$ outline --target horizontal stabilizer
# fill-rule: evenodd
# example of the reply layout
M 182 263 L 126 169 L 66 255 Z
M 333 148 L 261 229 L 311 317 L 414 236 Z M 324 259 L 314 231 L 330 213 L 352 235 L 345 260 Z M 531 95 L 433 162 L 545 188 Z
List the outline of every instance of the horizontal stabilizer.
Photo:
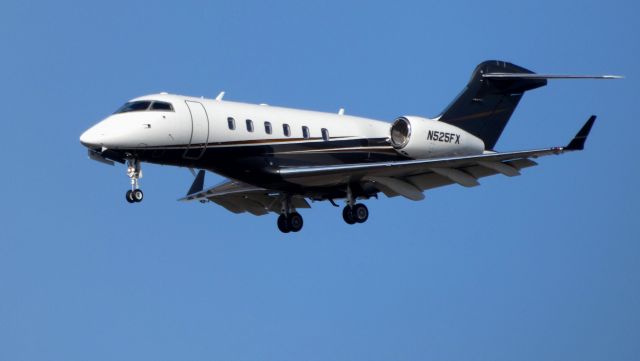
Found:
M 576 135 L 573 139 L 564 149 L 567 150 L 584 150 L 584 145 L 594 123 L 596 119 L 596 115 L 592 115 Z
M 507 73 L 502 72 L 498 73 L 488 73 L 482 74 L 482 78 L 505 79 L 622 79 L 622 76 L 614 75 L 568 75 L 546 74 L 524 73 Z

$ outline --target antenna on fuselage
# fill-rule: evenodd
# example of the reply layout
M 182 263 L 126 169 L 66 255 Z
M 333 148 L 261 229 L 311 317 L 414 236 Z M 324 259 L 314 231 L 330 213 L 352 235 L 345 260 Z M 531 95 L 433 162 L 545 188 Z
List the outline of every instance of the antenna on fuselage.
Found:
M 344 108 L 340 108 L 338 114 L 339 115 L 344 115 L 345 110 Z
M 217 101 L 221 101 L 223 98 L 225 94 L 225 91 L 221 91 L 217 96 L 215 99 Z

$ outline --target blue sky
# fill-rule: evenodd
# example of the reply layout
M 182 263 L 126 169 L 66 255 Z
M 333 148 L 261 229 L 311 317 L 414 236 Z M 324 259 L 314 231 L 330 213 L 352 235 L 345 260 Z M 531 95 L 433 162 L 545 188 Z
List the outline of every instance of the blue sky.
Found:
M 4 164 L 0 236 L 0 360 L 354 360 L 538 360 L 542 359 L 637 360 L 640 355 L 640 248 L 637 151 L 640 8 L 633 1 L 475 2 L 204 2 L 34 2 L 5 0 L 0 13 L 0 94 L 5 101 L 2 122 Z M 131 207 L 123 198 L 129 183 L 122 166 L 112 168 L 89 160 L 78 141 L 79 134 L 132 97 L 160 91 L 211 97 L 225 89 L 227 99 L 329 111 L 344 107 L 348 113 L 388 120 L 407 113 L 434 117 L 463 87 L 476 64 L 487 59 L 507 60 L 542 73 L 625 74 L 622 81 L 558 81 L 526 94 L 496 147 L 502 151 L 564 145 L 591 114 L 600 115 L 584 152 L 546 158 L 517 178 L 493 177 L 472 190 L 456 186 L 429 191 L 424 202 L 382 198 L 367 202 L 371 212 L 368 224 L 352 227 L 343 223 L 339 210 L 321 202 L 304 211 L 305 229 L 298 234 L 283 235 L 275 228 L 275 216 L 233 215 L 217 205 L 176 203 L 193 181 L 188 170 L 150 165 L 144 167 L 145 202 Z M 208 185 L 221 180 L 208 175 Z

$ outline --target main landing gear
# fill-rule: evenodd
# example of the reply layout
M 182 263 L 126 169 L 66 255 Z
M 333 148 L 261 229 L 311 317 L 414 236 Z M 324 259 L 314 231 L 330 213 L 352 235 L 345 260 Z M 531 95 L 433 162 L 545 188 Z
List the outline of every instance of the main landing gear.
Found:
M 347 205 L 343 209 L 342 215 L 344 220 L 347 224 L 352 225 L 356 223 L 362 223 L 366 222 L 369 216 L 369 212 L 367 207 L 361 203 L 356 203 L 356 198 L 351 191 L 351 187 L 347 187 Z
M 295 232 L 299 232 L 303 226 L 303 219 L 301 215 L 295 211 L 295 209 L 291 204 L 291 196 L 287 196 L 282 199 L 282 204 L 279 216 L 277 220 L 277 225 L 279 230 L 284 233 Z M 351 191 L 350 187 L 347 187 L 347 205 L 343 208 L 342 215 L 345 222 L 350 225 L 358 223 L 363 223 L 367 221 L 369 216 L 369 211 L 365 204 L 360 203 L 356 203 L 356 198 Z M 339 206 L 330 199 L 331 203 L 335 206 Z
M 342 213 L 344 221 L 348 224 L 352 225 L 356 223 L 363 223 L 367 221 L 369 214 L 368 208 L 364 204 L 358 203 L 352 206 L 346 205 L 343 209 Z
M 141 189 L 139 189 L 139 180 L 142 176 L 142 172 L 141 168 L 140 161 L 136 159 L 127 159 L 127 174 L 131 180 L 131 190 L 128 190 L 125 197 L 128 203 L 137 203 L 143 201 L 144 195 Z
M 303 219 L 301 215 L 296 212 L 288 214 L 282 214 L 278 217 L 277 224 L 279 230 L 284 233 L 297 232 L 301 230 L 303 226 Z
M 279 230 L 284 233 L 294 232 L 298 232 L 302 229 L 303 225 L 303 219 L 301 215 L 294 210 L 291 206 L 291 200 L 288 196 L 282 203 L 281 213 L 277 220 L 277 225 Z

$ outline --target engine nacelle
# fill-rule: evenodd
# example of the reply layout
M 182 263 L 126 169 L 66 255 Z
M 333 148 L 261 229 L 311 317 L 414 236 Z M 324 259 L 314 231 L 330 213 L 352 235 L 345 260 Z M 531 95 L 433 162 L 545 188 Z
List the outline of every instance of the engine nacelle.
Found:
M 398 117 L 392 125 L 390 129 L 390 138 L 392 146 L 400 153 L 406 156 L 416 159 L 451 156 L 462 156 L 482 154 L 485 149 L 483 141 L 477 137 L 459 128 L 446 123 L 419 117 L 409 116 Z

